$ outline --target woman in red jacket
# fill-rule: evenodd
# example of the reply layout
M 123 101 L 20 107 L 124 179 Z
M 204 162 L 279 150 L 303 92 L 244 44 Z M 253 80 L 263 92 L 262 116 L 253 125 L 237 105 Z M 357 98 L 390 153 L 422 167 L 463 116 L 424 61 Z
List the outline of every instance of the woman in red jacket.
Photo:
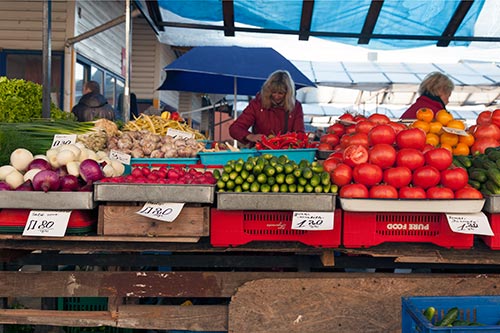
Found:
M 419 96 L 413 105 L 412 105 L 405 111 L 401 117 L 401 119 L 416 119 L 416 112 L 421 108 L 428 108 L 434 111 L 435 113 L 442 109 L 446 109 L 446 105 L 448 104 L 450 95 L 454 89 L 454 85 L 450 78 L 440 72 L 433 72 L 428 74 L 421 83 L 418 90 Z
M 295 99 L 295 85 L 288 71 L 283 70 L 279 70 L 272 73 L 265 82 L 262 87 L 260 92 L 250 102 L 239 117 L 233 123 L 229 128 L 229 132 L 231 137 L 243 144 L 252 146 L 261 139 L 262 136 L 275 135 L 283 134 L 289 132 L 304 132 L 304 119 L 302 105 Z

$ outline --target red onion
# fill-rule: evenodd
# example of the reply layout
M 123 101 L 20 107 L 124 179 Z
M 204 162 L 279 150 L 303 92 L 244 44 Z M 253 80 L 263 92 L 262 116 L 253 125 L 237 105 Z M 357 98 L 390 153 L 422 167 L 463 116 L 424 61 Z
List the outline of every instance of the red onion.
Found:
M 88 183 L 92 183 L 101 179 L 105 177 L 102 170 L 98 162 L 94 160 L 90 159 L 86 159 L 80 163 L 80 175 L 83 180 Z
M 55 191 L 59 189 L 60 183 L 60 178 L 57 172 L 50 170 L 42 170 L 34 176 L 32 181 L 34 190 L 47 192 L 50 191 Z
M 31 191 L 35 190 L 33 188 L 32 181 L 28 179 L 22 184 L 16 188 L 16 191 Z
M 60 190 L 63 191 L 75 191 L 79 189 L 80 188 L 80 184 L 79 183 L 78 178 L 72 175 L 67 175 L 65 176 L 60 178 Z
M 13 189 L 10 186 L 10 185 L 3 181 L 0 181 L 0 191 L 8 191 Z
M 27 170 L 35 169 L 46 170 L 52 170 L 52 168 L 49 162 L 48 161 L 41 158 L 37 158 L 33 160 L 32 160 L 28 166 Z

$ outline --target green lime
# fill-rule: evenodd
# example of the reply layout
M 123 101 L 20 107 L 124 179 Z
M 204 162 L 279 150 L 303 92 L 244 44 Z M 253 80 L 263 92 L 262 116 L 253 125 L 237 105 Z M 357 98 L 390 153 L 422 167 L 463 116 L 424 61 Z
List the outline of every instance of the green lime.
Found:
M 280 187 L 280 192 L 288 192 L 288 185 L 286 184 L 281 184 Z
M 232 180 L 236 179 L 239 175 L 239 173 L 235 171 L 232 171 L 229 175 L 229 179 Z
M 255 175 L 253 174 L 249 174 L 247 178 L 246 179 L 247 182 L 251 184 L 252 183 L 255 181 Z
M 215 179 L 219 179 L 221 177 L 221 173 L 219 169 L 215 169 L 213 172 L 213 175 Z
M 226 185 L 227 184 L 223 181 L 222 180 L 218 180 L 216 184 L 218 189 L 224 189 Z
M 331 188 L 331 184 L 326 184 L 328 185 L 324 185 L 322 186 L 324 194 L 325 193 L 329 193 Z
M 253 174 L 257 175 L 261 173 L 263 170 L 264 166 L 259 164 L 258 164 L 254 166 L 253 170 Z
M 313 177 L 313 173 L 311 169 L 312 168 L 307 167 L 303 167 L 305 168 L 302 168 L 302 177 L 307 179 L 311 179 Z
M 305 190 L 304 186 L 299 184 L 298 186 L 297 184 L 297 192 L 299 193 L 303 193 Z
M 272 192 L 276 193 L 280 191 L 280 185 L 276 183 L 272 185 L 271 190 Z
M 299 185 L 304 186 L 308 183 L 308 180 L 302 177 L 299 177 L 297 181 Z
M 283 184 L 285 181 L 285 174 L 281 173 L 282 174 L 278 174 L 274 177 L 276 178 L 276 183 L 281 184 Z
M 230 191 L 233 190 L 236 184 L 235 184 L 234 180 L 231 180 L 231 179 L 227 181 L 226 184 L 226 189 Z
M 249 183 L 245 181 L 245 183 L 244 181 L 241 185 L 241 187 L 243 191 L 249 191 L 250 187 L 250 183 Z
M 246 163 L 245 161 L 244 168 L 247 171 L 252 171 L 254 166 L 254 163 L 252 162 L 247 161 Z
M 260 188 L 260 184 L 257 182 L 253 182 L 250 186 L 250 192 L 259 192 Z
M 239 174 L 234 180 L 235 184 L 237 185 L 241 185 L 244 181 L 244 180 Z
M 245 170 L 243 170 L 240 172 L 240 176 L 244 179 L 247 179 L 250 174 L 249 171 Z
M 270 165 L 268 165 L 264 167 L 263 172 L 268 176 L 272 176 L 276 173 L 276 169 L 272 166 Z
M 302 173 L 302 170 L 301 169 L 297 167 L 297 168 L 294 169 L 293 174 L 296 178 L 297 178 L 301 177 Z
M 284 165 L 279 163 L 274 166 L 274 167 L 276 171 L 276 173 L 283 173 L 284 171 Z
M 319 175 L 317 174 L 313 174 L 313 175 L 309 180 L 309 184 L 310 182 L 311 186 L 315 187 L 321 184 L 321 179 Z
M 320 173 L 324 171 L 324 169 L 322 165 L 318 164 L 315 165 L 311 167 L 312 171 L 316 173 Z
M 241 172 L 243 170 L 243 166 L 244 166 L 243 162 L 241 163 L 236 163 L 234 166 L 234 170 L 237 172 Z
M 294 193 L 297 192 L 297 185 L 295 184 L 289 184 L 288 186 L 288 190 L 290 193 Z
M 261 155 L 261 158 L 268 160 L 270 160 L 274 155 L 269 153 L 265 153 Z
M 294 167 L 293 164 L 289 163 L 286 163 L 284 166 L 284 170 L 286 174 L 289 174 L 293 172 L 294 171 Z
M 294 184 L 296 181 L 296 179 L 294 175 L 292 174 L 287 174 L 285 179 L 285 183 L 289 185 L 292 184 Z
M 288 157 L 285 155 L 280 155 L 278 158 L 280 164 L 285 164 L 289 162 Z
M 267 184 L 271 185 L 271 186 L 275 184 L 276 182 L 276 181 L 275 177 L 271 176 L 272 177 L 267 177 Z
M 271 186 L 267 184 L 261 184 L 260 189 L 260 191 L 266 193 L 271 191 Z
M 228 173 L 224 171 L 221 176 L 220 179 L 225 182 L 226 182 L 230 179 L 229 177 L 229 173 Z
M 270 159 L 269 158 L 269 163 L 271 166 L 275 166 L 276 164 L 280 164 L 279 163 L 278 157 L 274 156 Z
M 306 184 L 304 187 L 304 189 L 306 193 L 310 193 L 314 191 L 314 187 L 310 184 Z
M 229 164 L 225 164 L 223 168 L 224 172 L 228 173 L 228 174 L 232 172 L 233 170 L 233 169 L 232 165 Z
M 264 173 L 260 173 L 257 177 L 257 182 L 261 184 L 267 183 L 267 177 Z
M 329 185 L 331 184 L 331 180 L 329 172 L 323 171 L 320 176 L 321 180 L 321 184 L 324 185 Z
M 242 187 L 240 185 L 236 185 L 234 189 L 234 192 L 243 192 Z
M 318 185 L 314 187 L 314 192 L 317 193 L 323 193 L 323 187 L 322 185 Z
M 310 167 L 310 165 L 309 161 L 303 159 L 303 161 L 302 159 L 299 163 L 299 167 L 302 168 Z
M 330 192 L 333 193 L 337 193 L 338 191 L 338 185 L 334 184 L 332 184 L 330 188 Z

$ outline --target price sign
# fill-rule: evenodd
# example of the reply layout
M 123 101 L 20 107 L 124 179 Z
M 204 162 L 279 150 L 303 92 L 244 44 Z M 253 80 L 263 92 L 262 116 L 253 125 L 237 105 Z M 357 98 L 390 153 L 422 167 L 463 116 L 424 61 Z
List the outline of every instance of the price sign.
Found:
M 185 203 L 153 203 L 147 202 L 137 214 L 150 218 L 166 222 L 173 222 L 177 217 L 181 211 Z
M 51 147 L 52 148 L 58 147 L 63 145 L 72 144 L 76 143 L 77 135 L 75 134 L 55 134 L 53 140 Z
M 166 134 L 174 138 L 180 138 L 189 139 L 194 137 L 194 133 L 191 133 L 171 128 L 168 128 Z
M 55 237 L 62 237 L 65 235 L 67 227 L 71 213 L 71 211 L 35 211 L 31 210 L 22 235 L 25 236 L 32 236 Z
M 468 133 L 466 131 L 459 129 L 448 127 L 442 127 L 442 128 L 445 132 L 462 136 L 468 136 Z
M 465 214 L 452 214 L 448 213 L 446 214 L 448 222 L 450 227 L 453 232 L 468 234 L 472 234 L 493 236 L 494 234 L 491 228 L 487 218 L 485 214 L 481 212 L 477 213 Z
M 123 152 L 111 149 L 109 153 L 109 157 L 112 159 L 113 159 L 117 160 L 123 164 L 128 165 L 130 165 L 131 161 L 131 155 L 123 153 Z
M 333 230 L 334 226 L 334 212 L 293 212 L 292 225 L 291 229 L 300 230 Z

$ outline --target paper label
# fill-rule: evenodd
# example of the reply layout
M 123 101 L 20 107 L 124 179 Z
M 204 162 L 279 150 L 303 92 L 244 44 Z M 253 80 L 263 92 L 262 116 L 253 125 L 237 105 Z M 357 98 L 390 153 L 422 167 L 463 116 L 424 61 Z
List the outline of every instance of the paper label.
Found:
M 77 135 L 75 134 L 55 134 L 53 140 L 51 147 L 52 148 L 58 147 L 63 145 L 72 144 L 76 143 Z
M 334 226 L 334 212 L 295 212 L 294 210 L 292 221 L 292 229 L 299 230 L 333 230 Z
M 191 133 L 171 128 L 168 128 L 166 134 L 174 138 L 180 138 L 189 139 L 194 137 L 194 133 Z
M 63 237 L 65 235 L 71 213 L 71 211 L 37 211 L 31 210 L 22 235 L 27 236 L 59 237 Z
M 446 127 L 442 127 L 442 128 L 445 132 L 462 136 L 468 136 L 468 133 L 464 130 L 454 128 Z
M 173 222 L 177 217 L 180 213 L 185 203 L 157 203 L 147 202 L 137 214 L 150 218 L 166 222 Z
M 447 213 L 446 216 L 450 227 L 453 232 L 468 234 L 484 235 L 491 236 L 495 236 L 491 228 L 487 218 L 485 214 L 481 212 L 476 213 L 466 214 L 453 214 Z
M 123 152 L 111 149 L 109 153 L 109 157 L 112 159 L 113 159 L 117 160 L 123 164 L 128 165 L 130 165 L 131 161 L 131 155 L 123 153 Z

